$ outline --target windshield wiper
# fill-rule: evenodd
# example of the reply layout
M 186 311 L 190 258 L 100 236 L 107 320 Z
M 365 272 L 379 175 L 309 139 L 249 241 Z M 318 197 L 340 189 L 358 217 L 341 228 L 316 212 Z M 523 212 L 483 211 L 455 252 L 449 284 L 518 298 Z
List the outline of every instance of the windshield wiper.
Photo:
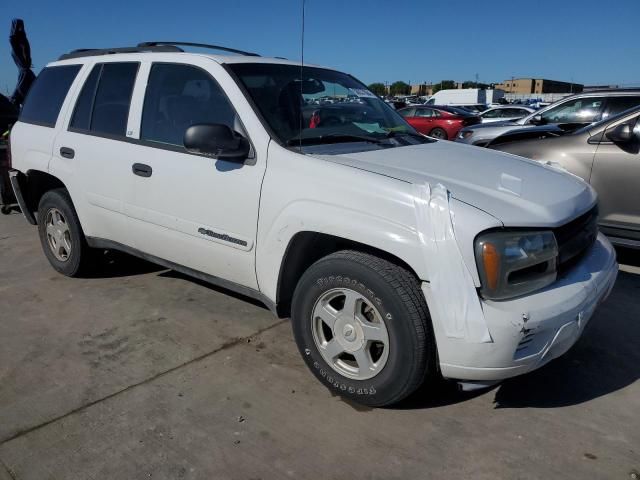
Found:
M 432 142 L 436 141 L 435 139 L 431 138 L 429 138 L 421 134 L 412 132 L 402 132 L 390 131 L 386 134 L 386 138 L 393 138 L 401 136 L 410 136 L 410 137 L 418 139 L 426 143 L 428 142 Z
M 313 137 L 302 138 L 296 137 L 292 138 L 287 141 L 288 146 L 302 145 L 325 144 L 355 142 L 364 142 L 388 145 L 387 137 L 379 138 L 364 135 L 342 134 L 334 133 L 336 134 L 330 134 Z

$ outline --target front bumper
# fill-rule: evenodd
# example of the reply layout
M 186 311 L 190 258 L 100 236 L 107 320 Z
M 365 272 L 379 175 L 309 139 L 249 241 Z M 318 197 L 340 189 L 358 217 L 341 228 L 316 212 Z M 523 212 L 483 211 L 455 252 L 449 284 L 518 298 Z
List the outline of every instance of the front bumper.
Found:
M 486 382 L 499 380 L 522 374 L 538 368 L 568 351 L 576 342 L 599 304 L 605 300 L 614 285 L 618 270 L 614 249 L 604 235 L 599 234 L 595 243 L 576 266 L 553 284 L 538 292 L 512 300 L 496 302 L 483 300 L 481 304 L 485 319 L 492 341 L 485 343 L 474 343 L 457 338 L 449 338 L 443 335 L 442 330 L 434 325 L 441 370 L 444 377 L 463 380 Z M 425 296 L 429 299 L 429 284 L 424 284 Z

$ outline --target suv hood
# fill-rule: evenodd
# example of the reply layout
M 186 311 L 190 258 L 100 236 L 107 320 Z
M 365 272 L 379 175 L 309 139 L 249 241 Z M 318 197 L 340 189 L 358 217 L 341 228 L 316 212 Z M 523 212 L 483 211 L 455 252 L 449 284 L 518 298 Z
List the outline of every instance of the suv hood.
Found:
M 383 175 L 414 184 L 443 184 L 455 198 L 491 214 L 506 226 L 541 227 L 554 227 L 559 226 L 587 211 L 596 201 L 596 194 L 590 186 L 579 178 L 565 171 L 513 155 L 486 149 L 444 141 L 439 141 L 427 144 L 336 155 L 313 155 L 314 157 Z

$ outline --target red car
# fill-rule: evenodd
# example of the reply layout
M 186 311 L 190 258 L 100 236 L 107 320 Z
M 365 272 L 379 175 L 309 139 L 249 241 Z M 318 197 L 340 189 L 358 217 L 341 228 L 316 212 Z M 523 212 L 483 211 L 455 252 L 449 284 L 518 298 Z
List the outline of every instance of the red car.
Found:
M 408 123 L 414 127 L 419 132 L 432 137 L 440 139 L 454 139 L 461 128 L 467 126 L 481 123 L 481 119 L 473 113 L 461 108 L 446 106 L 428 106 L 415 106 L 404 108 L 397 111 L 404 116 Z

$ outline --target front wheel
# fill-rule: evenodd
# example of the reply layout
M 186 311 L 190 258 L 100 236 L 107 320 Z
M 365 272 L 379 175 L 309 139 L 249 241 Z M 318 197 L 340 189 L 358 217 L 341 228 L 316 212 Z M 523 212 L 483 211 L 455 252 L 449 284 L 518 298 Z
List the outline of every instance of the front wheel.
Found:
M 292 306 L 292 324 L 297 345 L 305 361 L 316 377 L 332 391 L 356 402 L 372 406 L 383 406 L 395 403 L 406 397 L 421 385 L 427 373 L 435 369 L 435 348 L 428 310 L 417 279 L 404 268 L 375 256 L 355 251 L 341 251 L 320 259 L 306 271 L 296 288 Z

